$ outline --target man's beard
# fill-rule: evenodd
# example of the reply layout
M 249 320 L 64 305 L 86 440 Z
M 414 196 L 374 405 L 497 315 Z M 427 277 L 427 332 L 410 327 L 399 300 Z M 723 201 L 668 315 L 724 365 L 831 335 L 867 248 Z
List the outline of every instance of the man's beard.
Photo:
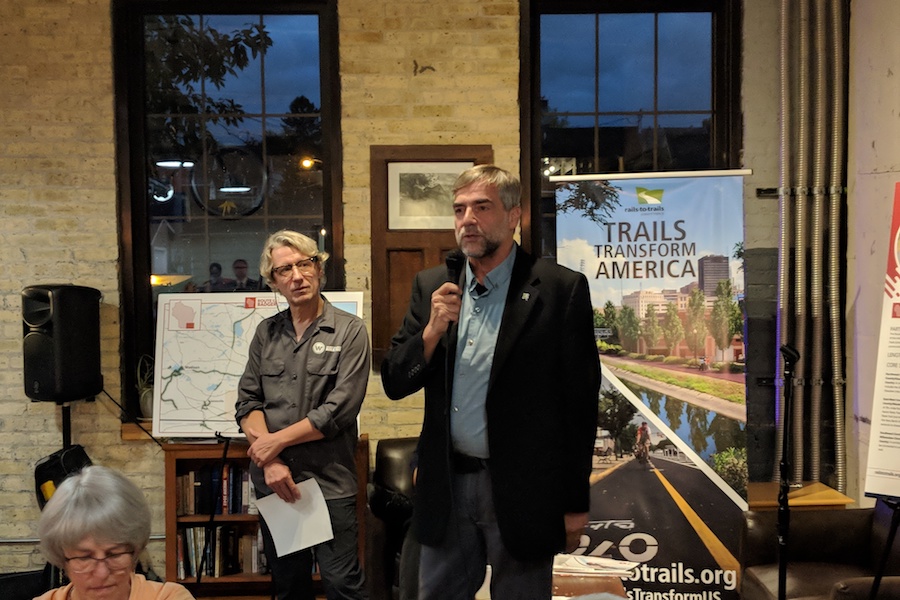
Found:
M 471 258 L 480 259 L 491 256 L 499 249 L 500 243 L 496 240 L 482 235 L 478 242 L 464 246 L 460 243 L 460 248 L 466 256 Z

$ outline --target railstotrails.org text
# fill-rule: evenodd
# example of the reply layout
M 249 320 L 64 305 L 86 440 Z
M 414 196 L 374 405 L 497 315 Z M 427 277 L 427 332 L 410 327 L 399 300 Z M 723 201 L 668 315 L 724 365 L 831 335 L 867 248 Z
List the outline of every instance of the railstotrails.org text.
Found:
M 652 591 L 636 587 L 628 591 L 630 600 L 720 600 L 722 596 L 720 591 L 710 588 L 718 588 L 726 590 L 735 590 L 737 583 L 737 574 L 735 570 L 705 569 L 697 571 L 680 563 L 673 563 L 668 567 L 654 567 L 644 564 L 636 568 L 630 580 L 644 584 L 663 583 L 685 585 L 702 585 L 705 589 L 694 591 L 688 591 L 671 589 L 666 591 Z

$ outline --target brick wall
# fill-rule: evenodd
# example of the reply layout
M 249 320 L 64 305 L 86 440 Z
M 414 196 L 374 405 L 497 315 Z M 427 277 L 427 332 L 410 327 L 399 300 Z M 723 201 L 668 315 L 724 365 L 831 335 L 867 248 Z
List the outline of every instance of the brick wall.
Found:
M 95 287 L 104 294 L 101 312 L 103 368 L 107 392 L 120 399 L 118 248 L 109 0 L 19 0 L 0 2 L 0 247 L 0 550 L 0 573 L 38 567 L 44 563 L 33 543 L 38 512 L 33 490 L 33 463 L 61 447 L 61 410 L 51 403 L 30 403 L 22 390 L 20 290 L 30 284 L 69 282 Z M 369 147 L 374 144 L 491 144 L 498 164 L 517 172 L 519 159 L 518 56 L 518 2 L 507 0 L 412 0 L 387 4 L 358 0 L 339 1 L 345 233 L 348 289 L 363 290 L 370 301 Z M 746 179 L 745 208 L 748 290 L 756 286 L 749 343 L 764 376 L 775 360 L 761 355 L 771 351 L 773 253 L 777 248 L 777 216 L 771 201 L 755 200 L 754 188 L 777 186 L 777 110 L 772 104 L 777 82 L 777 7 L 775 2 L 747 2 L 744 7 L 743 110 L 746 131 L 743 164 L 755 173 Z M 122 442 L 116 408 L 106 397 L 72 406 L 73 440 L 84 445 L 94 460 L 125 471 L 145 489 L 154 511 L 153 534 L 163 533 L 162 451 L 150 441 Z M 393 403 L 384 398 L 377 376 L 373 376 L 360 422 L 371 439 L 417 434 L 421 420 L 421 397 Z M 150 543 L 155 569 L 163 571 L 162 544 Z M 767 410 L 770 392 L 755 390 L 760 406 Z M 868 134 L 871 140 L 892 135 L 876 126 Z M 866 77 L 854 80 L 854 90 L 865 89 Z M 874 275 L 867 280 L 873 290 L 881 289 Z M 858 247 L 871 248 L 865 238 Z
M 53 403 L 31 403 L 23 394 L 20 290 L 29 284 L 74 283 L 99 289 L 103 295 L 101 310 L 102 366 L 106 389 L 117 401 L 121 396 L 119 370 L 119 295 L 109 2 L 92 0 L 19 1 L 0 5 L 0 77 L 5 82 L 0 97 L 0 242 L 3 258 L 0 269 L 0 446 L 4 460 L 0 461 L 0 541 L 35 538 L 38 509 L 34 493 L 34 462 L 62 447 L 61 409 Z M 71 406 L 73 442 L 85 445 L 92 459 L 127 472 L 146 490 L 154 510 L 154 531 L 162 531 L 162 462 L 158 447 L 151 443 L 121 443 L 117 408 L 106 398 L 92 403 L 75 403 Z M 0 545 L 0 571 L 16 571 L 44 564 L 33 543 Z
M 62 447 L 61 409 L 52 403 L 31 403 L 23 393 L 20 291 L 28 284 L 74 283 L 102 291 L 101 325 L 104 387 L 114 399 L 120 400 L 118 248 L 109 0 L 24 0 L 0 3 L 0 249 L 0 478 L 0 573 L 40 567 L 44 562 L 33 542 L 39 513 L 34 493 L 34 462 Z M 360 0 L 341 1 L 339 5 L 344 173 L 345 247 L 348 289 L 364 289 L 370 302 L 369 146 L 373 144 L 492 144 L 499 165 L 518 171 L 518 2 L 439 0 L 399 2 L 387 6 Z M 117 407 L 104 396 L 93 402 L 72 404 L 72 441 L 84 445 L 93 460 L 127 472 L 146 492 L 153 509 L 153 534 L 163 533 L 163 454 L 151 441 L 121 442 Z M 417 433 L 421 422 L 421 398 L 392 403 L 384 398 L 377 376 L 373 376 L 360 422 L 372 439 Z M 155 570 L 164 572 L 162 543 L 153 541 L 150 548 Z
M 370 145 L 465 144 L 492 144 L 496 163 L 517 173 L 519 150 L 518 95 L 518 3 L 501 0 L 426 1 L 411 0 L 386 4 L 359 1 L 339 2 L 345 221 L 345 240 L 348 288 L 364 289 L 370 301 L 369 152 Z M 421 423 L 422 396 L 392 402 L 384 396 L 377 376 L 372 379 L 361 419 L 362 427 L 374 439 L 418 434 Z

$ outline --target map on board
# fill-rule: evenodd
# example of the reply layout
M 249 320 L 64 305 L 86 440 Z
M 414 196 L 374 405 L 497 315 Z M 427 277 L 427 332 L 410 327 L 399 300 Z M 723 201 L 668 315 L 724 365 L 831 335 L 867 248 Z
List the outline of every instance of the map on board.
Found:
M 154 365 L 153 436 L 179 438 L 213 437 L 217 434 L 232 436 L 240 435 L 234 416 L 238 384 L 245 367 L 250 344 L 259 323 L 287 307 L 286 299 L 274 292 L 262 291 L 256 293 L 190 293 L 160 294 L 158 298 L 156 347 Z M 334 306 L 352 314 L 362 317 L 362 292 L 328 292 L 323 294 Z

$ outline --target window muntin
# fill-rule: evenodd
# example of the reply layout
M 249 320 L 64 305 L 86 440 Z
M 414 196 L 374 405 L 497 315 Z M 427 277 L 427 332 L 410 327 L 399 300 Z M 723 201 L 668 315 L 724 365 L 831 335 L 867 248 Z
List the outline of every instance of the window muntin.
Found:
M 337 53 L 336 7 L 334 2 L 254 3 L 248 15 L 238 3 L 114 1 L 117 94 L 126 119 L 118 121 L 119 171 L 122 177 L 121 211 L 123 272 L 123 379 L 129 411 L 136 414 L 137 362 L 144 356 L 152 356 L 155 342 L 155 298 L 161 292 L 200 290 L 209 277 L 211 263 L 221 263 L 223 277 L 234 278 L 232 263 L 239 258 L 247 260 L 250 279 L 258 279 L 258 258 L 265 238 L 276 229 L 291 228 L 309 235 L 336 258 L 327 265 L 329 286 L 340 290 L 344 281 L 340 227 L 339 142 L 339 89 L 336 85 Z
M 310 62 L 317 59 L 318 51 L 309 51 L 317 36 L 318 18 L 314 15 L 176 15 L 163 20 L 154 14 L 145 19 L 145 47 L 164 47 L 163 55 L 176 66 L 165 69 L 180 85 L 168 95 L 178 101 L 158 103 L 153 88 L 147 90 L 147 107 L 167 106 L 168 112 L 146 114 L 146 135 L 148 188 L 162 184 L 163 192 L 150 194 L 151 272 L 191 277 L 178 289 L 201 290 L 211 263 L 223 264 L 223 277 L 229 277 L 228 268 L 236 258 L 248 259 L 252 279 L 260 278 L 255 265 L 265 234 L 280 226 L 292 227 L 316 239 L 326 227 L 320 169 L 305 169 L 299 164 L 304 157 L 321 162 L 321 116 L 316 105 L 320 95 L 319 69 Z M 159 52 L 149 52 L 144 67 L 151 82 Z M 167 208 L 165 181 L 178 202 Z M 164 222 L 166 235 L 158 235 Z M 294 77 L 276 76 L 284 71 Z
M 648 13 L 623 13 L 541 14 L 540 23 L 541 158 L 544 164 L 573 173 L 704 169 L 712 167 L 713 71 L 713 14 L 708 12 Z

